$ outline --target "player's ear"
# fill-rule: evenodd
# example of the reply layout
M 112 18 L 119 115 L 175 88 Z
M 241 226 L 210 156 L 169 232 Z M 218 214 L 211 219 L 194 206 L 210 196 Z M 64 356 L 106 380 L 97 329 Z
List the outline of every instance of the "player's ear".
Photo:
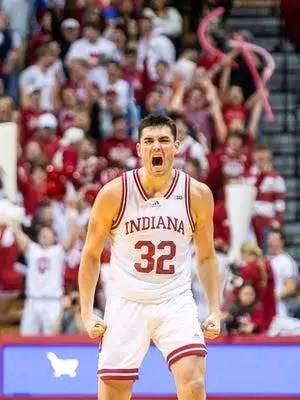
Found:
M 177 154 L 179 150 L 180 144 L 179 140 L 175 140 L 174 144 L 175 146 L 175 150 L 176 148 L 175 154 Z
M 138 156 L 141 157 L 140 143 L 139 142 L 136 144 L 136 148 Z

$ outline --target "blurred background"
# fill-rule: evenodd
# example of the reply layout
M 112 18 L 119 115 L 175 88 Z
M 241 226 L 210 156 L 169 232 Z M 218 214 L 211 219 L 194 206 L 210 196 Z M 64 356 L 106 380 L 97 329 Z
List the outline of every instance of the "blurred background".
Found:
M 300 346 L 300 218 L 299 141 L 300 3 L 296 0 L 82 0 L 2 0 L 0 11 L 0 358 L 0 393 L 6 398 L 13 396 L 65 396 L 95 398 L 96 345 L 87 339 L 80 315 L 77 286 L 77 274 L 90 211 L 100 187 L 123 172 L 141 166 L 135 148 L 139 120 L 152 112 L 169 115 L 176 120 L 181 148 L 174 165 L 210 187 L 215 198 L 214 237 L 223 285 L 222 298 L 222 336 L 218 343 L 210 345 L 208 389 L 210 395 L 222 396 L 300 398 L 300 382 L 294 374 Z M 156 350 L 151 348 L 137 394 L 162 397 L 174 393 L 171 378 Z M 95 312 L 103 316 L 110 275 L 110 251 L 108 242 L 101 259 L 101 272 L 95 298 Z M 194 260 L 191 266 L 192 287 L 201 322 L 208 314 L 205 294 L 197 281 Z M 224 11 L 206 27 L 203 41 L 200 28 L 219 6 Z M 70 361 L 56 377 L 54 365 L 65 359 Z M 33 362 L 38 369 L 31 369 L 31 387 L 25 381 L 29 362 Z M 224 358 L 232 360 L 228 371 L 221 368 Z M 162 371 L 157 382 L 153 377 L 157 367 Z M 252 354 L 261 354 L 259 364 Z

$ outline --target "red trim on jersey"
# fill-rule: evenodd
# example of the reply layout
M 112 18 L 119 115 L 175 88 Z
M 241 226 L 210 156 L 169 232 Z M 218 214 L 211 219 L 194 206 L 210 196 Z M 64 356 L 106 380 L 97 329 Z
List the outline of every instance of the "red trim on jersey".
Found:
M 146 192 L 143 187 L 138 173 L 138 169 L 135 169 L 133 172 L 134 179 L 139 192 L 144 200 L 147 201 L 149 198 L 148 194 Z M 174 190 L 177 184 L 179 177 L 179 171 L 175 169 L 175 173 L 171 184 L 167 192 L 163 197 L 168 198 L 170 197 Z
M 190 194 L 190 178 L 186 173 L 185 186 L 185 202 L 186 210 L 188 218 L 192 230 L 193 232 L 195 228 L 195 224 L 193 220 L 191 211 Z
M 123 217 L 125 211 L 127 200 L 127 194 L 128 190 L 127 179 L 126 173 L 123 173 L 122 176 L 122 196 L 120 208 L 116 219 L 115 222 L 113 222 L 111 229 L 116 229 L 119 225 Z
M 138 373 L 138 369 L 136 368 L 134 369 L 102 369 L 98 370 L 98 376 L 103 380 L 136 380 L 139 378 Z
M 205 357 L 207 353 L 207 350 L 204 344 L 203 344 L 197 343 L 199 344 L 191 344 L 180 347 L 177 349 L 171 352 L 167 357 L 167 362 L 170 369 L 171 365 L 182 358 L 192 355 L 200 356 L 201 357 Z
M 178 181 L 179 177 L 179 171 L 177 170 L 175 170 L 175 172 L 173 180 L 171 185 L 169 189 L 165 195 L 164 197 L 168 199 L 172 194 L 173 193 Z
M 139 178 L 138 171 L 136 168 L 133 172 L 134 179 L 138 190 L 140 194 L 145 201 L 147 201 L 149 197 L 148 196 L 146 192 L 144 190 L 142 186 Z

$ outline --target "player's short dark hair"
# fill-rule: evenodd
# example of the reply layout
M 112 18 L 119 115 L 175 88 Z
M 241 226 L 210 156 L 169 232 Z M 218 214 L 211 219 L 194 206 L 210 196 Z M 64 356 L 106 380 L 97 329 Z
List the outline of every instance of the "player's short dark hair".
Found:
M 161 127 L 168 126 L 175 141 L 177 137 L 177 128 L 175 123 L 174 120 L 167 116 L 162 115 L 158 114 L 151 114 L 147 116 L 141 121 L 141 122 L 138 129 L 139 139 L 140 140 L 144 129 L 150 127 Z

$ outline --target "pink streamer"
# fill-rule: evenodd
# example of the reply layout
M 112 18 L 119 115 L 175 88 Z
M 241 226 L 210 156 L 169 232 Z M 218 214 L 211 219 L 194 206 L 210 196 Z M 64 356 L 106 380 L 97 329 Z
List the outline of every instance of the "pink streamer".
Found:
M 233 47 L 239 47 L 241 50 L 250 71 L 253 77 L 255 84 L 256 88 L 261 92 L 263 103 L 267 118 L 268 122 L 273 122 L 275 118 L 270 104 L 267 96 L 264 90 L 264 85 L 251 54 L 251 50 L 256 52 L 260 54 L 264 59 L 267 63 L 267 69 L 265 75 L 265 79 L 269 80 L 275 68 L 275 64 L 274 60 L 270 54 L 266 50 L 259 46 L 249 43 L 239 41 L 231 40 L 229 44 Z
M 274 122 L 274 115 L 270 103 L 264 90 L 264 85 L 251 55 L 251 51 L 259 54 L 263 58 L 267 65 L 264 72 L 264 78 L 267 82 L 271 77 L 275 68 L 274 58 L 263 48 L 254 44 L 233 40 L 229 42 L 232 47 L 238 47 L 240 48 L 254 80 L 256 88 L 261 92 L 264 108 L 269 122 Z M 206 37 L 206 31 L 210 23 L 224 13 L 224 7 L 218 7 L 206 16 L 199 25 L 197 33 L 199 42 L 202 48 L 212 55 L 221 58 L 227 55 L 213 46 Z M 236 67 L 239 65 L 233 61 L 231 63 L 231 67 Z
M 198 28 L 197 33 L 199 42 L 202 48 L 212 55 L 220 58 L 220 59 L 226 55 L 226 54 L 221 51 L 213 46 L 209 41 L 206 36 L 206 32 L 208 27 L 210 23 L 224 13 L 225 9 L 222 7 L 218 7 L 213 11 L 206 16 L 199 25 Z M 237 67 L 238 65 L 236 62 L 232 61 L 231 64 L 232 67 Z

